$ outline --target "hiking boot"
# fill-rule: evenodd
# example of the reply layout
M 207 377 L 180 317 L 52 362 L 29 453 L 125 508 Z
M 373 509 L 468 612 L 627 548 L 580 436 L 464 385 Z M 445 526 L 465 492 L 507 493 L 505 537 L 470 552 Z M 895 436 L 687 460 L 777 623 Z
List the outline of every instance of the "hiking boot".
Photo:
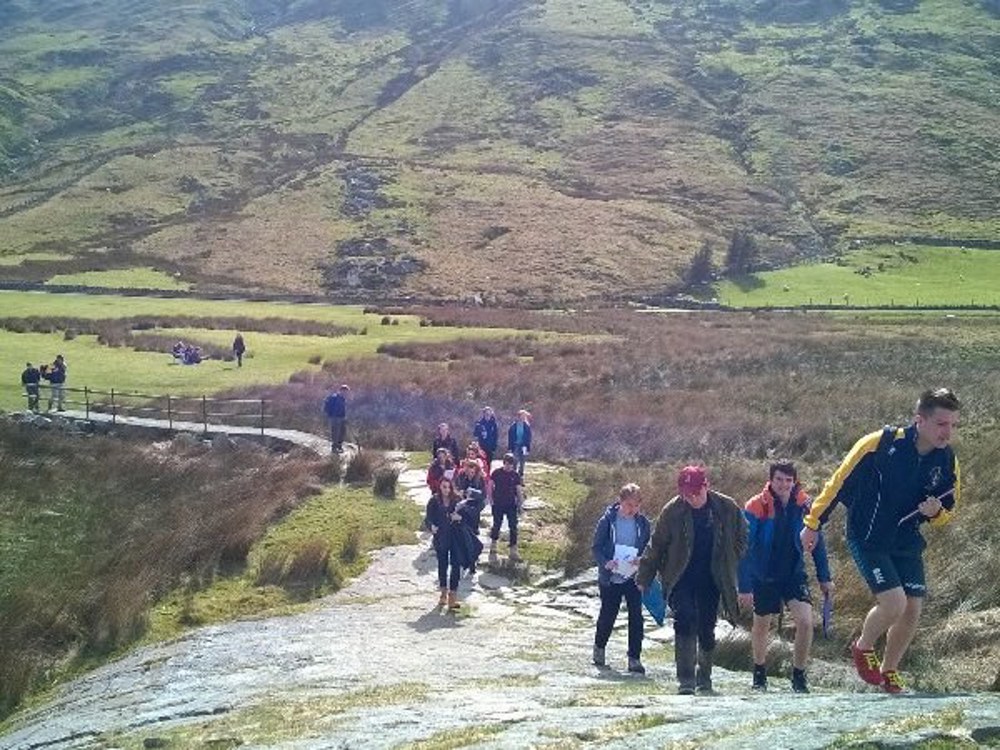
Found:
M 700 695 L 715 695 L 712 680 L 713 651 L 703 649 L 699 648 L 697 654 L 696 681 L 696 693 Z
M 496 564 L 498 561 L 497 543 L 495 539 L 491 543 L 489 551 L 489 562 L 492 564 Z
M 676 635 L 674 644 L 676 673 L 678 684 L 678 695 L 693 695 L 695 691 L 696 677 L 697 640 L 695 635 Z
M 522 558 L 519 556 L 517 545 L 511 545 L 509 551 L 509 560 L 513 563 L 521 562 Z
M 448 594 L 447 589 L 443 588 L 440 591 L 439 601 L 438 602 L 438 606 L 441 607 L 445 606 L 448 602 Z
M 695 695 L 695 690 L 693 686 L 681 684 L 677 690 L 677 695 Z
M 897 670 L 889 670 L 881 674 L 883 679 L 881 686 L 883 691 L 892 694 L 898 694 L 905 691 L 905 685 Z
M 791 683 L 792 691 L 796 693 L 809 693 L 810 691 L 807 683 L 805 671 L 803 669 L 793 668 L 791 679 Z
M 639 658 L 628 657 L 628 672 L 638 674 L 644 675 L 646 671 Z
M 449 591 L 447 597 L 447 605 L 449 610 L 456 610 L 460 609 L 460 604 L 457 600 L 457 593 L 453 591 Z
M 851 652 L 856 670 L 860 678 L 867 683 L 878 686 L 883 685 L 884 679 L 881 670 L 881 662 L 873 649 L 860 649 L 855 641 L 851 646 Z
M 593 650 L 592 661 L 595 666 L 602 667 L 606 667 L 606 658 L 605 649 L 594 645 Z
M 759 692 L 765 692 L 767 689 L 767 682 L 766 665 L 758 665 L 754 665 L 753 675 L 752 690 Z

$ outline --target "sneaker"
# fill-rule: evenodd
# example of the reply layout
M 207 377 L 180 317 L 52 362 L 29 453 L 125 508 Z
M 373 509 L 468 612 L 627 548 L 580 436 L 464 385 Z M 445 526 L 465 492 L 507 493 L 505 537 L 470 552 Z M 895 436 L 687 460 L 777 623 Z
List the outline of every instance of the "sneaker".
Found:
M 600 647 L 594 646 L 592 660 L 594 665 L 600 667 L 606 666 L 606 662 L 605 649 Z
M 891 694 L 898 694 L 905 691 L 905 685 L 897 670 L 889 670 L 881 674 L 883 679 L 881 686 L 882 690 Z
M 695 695 L 695 686 L 683 685 L 678 687 L 677 692 L 678 695 Z
M 791 679 L 791 683 L 792 691 L 796 693 L 809 693 L 810 691 L 807 683 L 805 671 L 801 669 L 793 668 Z
M 641 674 L 645 675 L 646 671 L 640 660 L 636 658 L 629 657 L 628 662 L 628 672 L 637 674 Z
M 765 692 L 767 689 L 767 677 L 765 665 L 754 665 L 753 675 L 752 690 L 760 692 Z
M 884 679 L 881 670 L 881 662 L 873 649 L 860 649 L 855 641 L 851 646 L 851 651 L 855 667 L 860 678 L 867 683 L 879 686 L 883 685 Z

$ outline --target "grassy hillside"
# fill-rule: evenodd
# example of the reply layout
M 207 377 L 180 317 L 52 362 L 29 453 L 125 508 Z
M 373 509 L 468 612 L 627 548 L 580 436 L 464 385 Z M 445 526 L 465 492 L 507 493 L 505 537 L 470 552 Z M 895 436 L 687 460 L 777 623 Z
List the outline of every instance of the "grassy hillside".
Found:
M 0 9 L 0 279 L 48 280 L 58 275 L 130 268 L 155 269 L 125 282 L 313 292 L 360 298 L 404 294 L 506 301 L 559 301 L 612 294 L 654 293 L 677 287 L 694 251 L 706 240 L 722 252 L 733 230 L 749 231 L 770 263 L 826 255 L 849 239 L 997 240 L 1000 191 L 1000 12 L 994 0 L 679 0 L 454 0 L 222 1 L 175 6 L 108 0 L 85 4 L 9 0 Z

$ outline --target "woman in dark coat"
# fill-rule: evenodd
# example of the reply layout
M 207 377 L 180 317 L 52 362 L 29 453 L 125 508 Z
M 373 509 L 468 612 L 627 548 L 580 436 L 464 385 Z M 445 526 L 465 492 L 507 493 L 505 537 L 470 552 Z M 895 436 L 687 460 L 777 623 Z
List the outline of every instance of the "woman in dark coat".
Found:
M 455 488 L 451 479 L 443 478 L 439 485 L 439 492 L 431 497 L 426 510 L 425 526 L 433 533 L 433 544 L 438 562 L 438 576 L 440 593 L 439 606 L 447 605 L 450 610 L 458 609 L 457 590 L 462 568 L 471 567 L 479 553 L 475 550 L 479 538 L 473 536 L 470 530 L 474 506 L 465 502 Z M 479 542 L 479 552 L 483 548 Z

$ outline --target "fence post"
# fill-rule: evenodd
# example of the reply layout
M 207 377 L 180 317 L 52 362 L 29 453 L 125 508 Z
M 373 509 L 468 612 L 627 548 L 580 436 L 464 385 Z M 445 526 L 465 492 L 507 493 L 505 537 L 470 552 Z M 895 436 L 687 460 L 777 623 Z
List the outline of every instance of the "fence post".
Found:
M 84 388 L 85 406 L 85 417 L 88 422 L 90 418 L 89 387 L 85 386 Z
M 167 407 L 168 425 L 168 429 L 172 430 L 172 398 L 168 393 L 167 398 Z
M 264 398 L 260 399 L 260 428 L 261 436 L 264 436 L 265 432 L 265 401 Z
M 203 394 L 202 399 L 203 425 L 204 432 L 207 436 L 208 431 L 207 408 L 207 397 Z
M 117 413 L 115 399 L 115 392 L 113 388 L 111 388 L 110 391 L 111 406 L 112 414 L 112 424 L 115 425 L 116 423 L 116 415 Z

